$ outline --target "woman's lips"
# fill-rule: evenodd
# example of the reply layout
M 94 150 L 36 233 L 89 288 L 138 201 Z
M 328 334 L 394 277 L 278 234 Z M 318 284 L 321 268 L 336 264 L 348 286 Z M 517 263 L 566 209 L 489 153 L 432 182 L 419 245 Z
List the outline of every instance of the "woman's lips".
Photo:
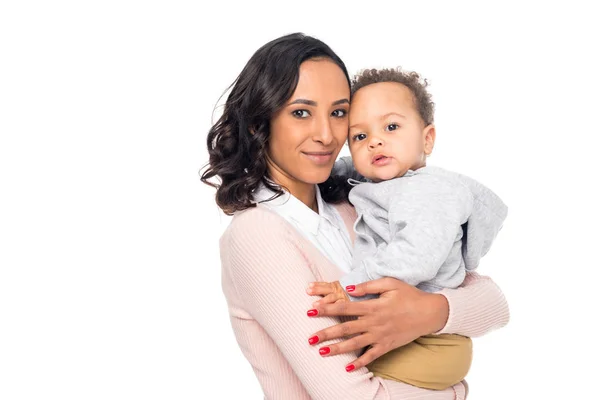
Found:
M 304 155 L 310 160 L 316 164 L 321 165 L 329 164 L 333 157 L 333 152 L 303 152 Z

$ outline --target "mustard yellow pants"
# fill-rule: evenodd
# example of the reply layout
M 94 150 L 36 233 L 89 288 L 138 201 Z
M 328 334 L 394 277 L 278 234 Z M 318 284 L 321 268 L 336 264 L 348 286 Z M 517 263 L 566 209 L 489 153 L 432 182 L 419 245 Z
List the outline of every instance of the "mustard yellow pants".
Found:
M 423 388 L 438 390 L 443 390 L 463 380 L 467 374 L 472 360 L 472 342 L 470 338 L 458 335 L 444 334 L 440 335 L 429 335 L 421 337 L 406 345 L 385 354 L 377 359 L 366 367 L 376 376 L 406 383 Z

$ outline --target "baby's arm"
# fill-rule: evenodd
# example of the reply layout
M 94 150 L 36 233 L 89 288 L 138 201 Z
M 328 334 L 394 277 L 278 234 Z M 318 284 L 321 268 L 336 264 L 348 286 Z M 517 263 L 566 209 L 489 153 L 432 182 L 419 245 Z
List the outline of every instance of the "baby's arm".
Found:
M 473 207 L 473 196 L 469 189 L 456 179 L 431 175 L 416 175 L 409 178 L 398 178 L 390 205 L 388 216 L 391 239 L 389 243 L 380 245 L 374 256 L 361 257 L 361 241 L 360 236 L 355 244 L 355 262 L 352 272 L 340 279 L 340 284 L 344 287 L 387 276 L 396 278 L 415 286 L 422 282 L 426 282 L 434 278 L 445 261 Z
M 465 231 L 465 236 L 467 240 L 463 240 L 463 248 L 462 255 L 465 262 L 465 267 L 467 271 L 472 271 L 476 269 L 479 264 L 480 260 L 490 249 L 492 244 L 503 225 L 508 213 L 508 209 L 500 197 L 487 187 L 469 177 L 457 174 L 460 180 L 469 187 L 474 197 L 473 209 L 467 223 Z

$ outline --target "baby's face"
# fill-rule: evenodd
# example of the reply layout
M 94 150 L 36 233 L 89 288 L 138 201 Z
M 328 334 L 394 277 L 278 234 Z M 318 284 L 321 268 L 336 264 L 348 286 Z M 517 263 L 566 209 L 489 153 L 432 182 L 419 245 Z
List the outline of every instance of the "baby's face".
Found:
M 425 147 L 426 127 L 415 106 L 412 93 L 406 86 L 393 82 L 384 82 L 368 85 L 358 90 L 352 100 L 349 117 L 349 146 L 356 170 L 362 175 L 374 181 L 387 180 L 402 176 L 410 169 L 416 169 L 425 165 Z

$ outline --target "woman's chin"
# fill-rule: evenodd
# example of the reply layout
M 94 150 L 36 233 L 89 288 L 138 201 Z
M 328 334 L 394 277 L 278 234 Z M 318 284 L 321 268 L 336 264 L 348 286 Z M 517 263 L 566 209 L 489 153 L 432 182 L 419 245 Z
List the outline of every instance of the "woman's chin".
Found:
M 318 173 L 308 174 L 304 177 L 303 181 L 307 183 L 314 184 L 319 184 L 324 182 L 329 178 L 331 171 L 327 171 L 329 172 L 320 172 Z

